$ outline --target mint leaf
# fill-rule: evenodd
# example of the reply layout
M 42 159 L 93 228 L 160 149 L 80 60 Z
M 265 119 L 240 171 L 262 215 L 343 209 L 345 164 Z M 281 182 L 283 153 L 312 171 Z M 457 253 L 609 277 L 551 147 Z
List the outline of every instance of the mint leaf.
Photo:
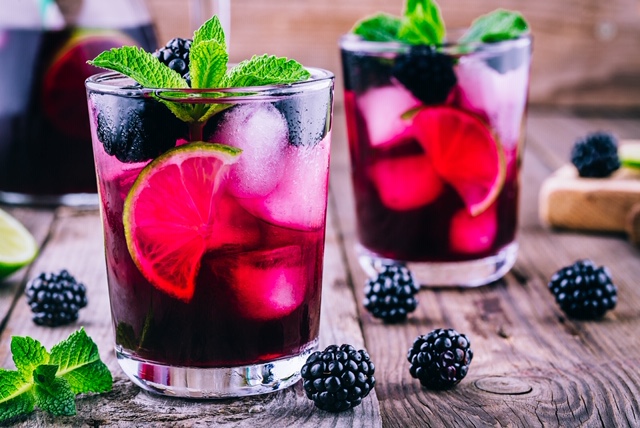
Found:
M 54 377 L 46 382 L 36 382 L 34 391 L 35 393 L 35 404 L 41 409 L 57 416 L 67 416 L 76 414 L 75 395 L 66 379 Z
M 242 61 L 230 70 L 228 71 L 223 80 L 224 87 L 240 87 L 270 85 L 285 84 L 291 83 L 308 79 L 310 74 L 301 64 L 294 60 L 265 54 L 261 56 L 254 56 L 249 60 Z
M 52 383 L 56 377 L 56 373 L 58 369 L 58 365 L 54 364 L 44 364 L 37 367 L 33 372 L 33 380 L 36 385 L 43 385 L 45 386 Z
M 19 371 L 11 371 L 0 368 L 0 422 L 22 415 L 31 413 L 34 409 L 35 403 L 35 397 L 32 389 L 33 385 L 32 382 L 27 382 Z
M 68 381 L 70 388 L 73 393 L 99 392 L 105 392 L 111 390 L 112 384 L 112 376 L 106 365 L 101 361 L 96 344 L 89 338 L 83 327 L 71 335 L 65 340 L 54 346 L 51 350 L 50 364 L 57 364 L 59 367 L 56 375 Z
M 398 33 L 402 23 L 401 18 L 385 13 L 378 13 L 378 14 L 371 16 L 360 21 L 354 26 L 353 33 L 359 35 L 365 40 L 370 41 L 383 42 L 396 41 L 398 38 Z
M 120 48 L 115 48 L 101 53 L 93 60 L 87 62 L 91 65 L 119 72 L 132 78 L 144 87 L 153 88 L 187 88 L 188 84 L 177 72 L 171 69 L 156 59 L 149 53 L 138 47 L 129 46 L 125 46 Z
M 192 88 L 215 88 L 219 85 L 227 70 L 228 55 L 225 46 L 214 40 L 210 40 L 192 45 L 190 52 L 190 72 Z
M 194 32 L 192 47 L 202 42 L 211 41 L 215 41 L 223 47 L 226 52 L 226 45 L 224 32 L 221 24 L 217 16 L 214 16 L 203 24 L 199 29 Z
M 26 382 L 32 382 L 33 378 L 33 372 L 36 367 L 42 364 L 46 364 L 49 360 L 50 357 L 44 346 L 36 340 L 29 337 L 25 337 L 13 336 L 11 342 L 11 350 L 14 362 L 19 372 L 23 377 Z
M 439 8 L 437 4 L 434 0 L 407 0 L 404 16 L 400 27 L 398 31 L 398 38 L 403 42 L 410 44 L 422 44 L 437 45 L 442 43 L 445 33 L 445 28 L 443 19 Z
M 481 42 L 489 43 L 518 38 L 520 36 L 528 32 L 529 27 L 525 19 L 520 13 L 502 9 L 498 9 L 490 13 L 482 16 L 473 21 L 472 25 L 460 39 L 460 43 Z

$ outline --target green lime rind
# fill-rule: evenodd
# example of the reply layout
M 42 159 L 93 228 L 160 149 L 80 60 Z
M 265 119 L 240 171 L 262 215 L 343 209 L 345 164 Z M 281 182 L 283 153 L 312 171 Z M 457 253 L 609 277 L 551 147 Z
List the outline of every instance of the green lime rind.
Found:
M 7 277 L 14 272 L 30 263 L 36 257 L 38 250 L 38 246 L 34 238 L 28 230 L 16 219 L 4 211 L 0 209 L 0 236 L 3 236 L 0 240 L 0 279 Z
M 636 143 L 628 143 L 621 145 L 618 149 L 618 155 L 622 166 L 634 169 L 640 169 L 640 142 Z
M 123 222 L 126 242 L 128 250 L 135 264 L 143 275 L 153 284 L 157 286 L 151 277 L 146 273 L 143 262 L 140 257 L 136 248 L 134 216 L 136 209 L 136 202 L 139 196 L 148 186 L 150 179 L 157 170 L 166 165 L 177 164 L 182 160 L 192 157 L 213 155 L 220 160 L 226 165 L 230 165 L 237 162 L 242 151 L 241 149 L 217 143 L 210 143 L 197 141 L 172 148 L 155 159 L 142 170 L 134 182 L 125 199 L 123 213 Z M 170 201 L 173 202 L 182 202 L 180 201 Z

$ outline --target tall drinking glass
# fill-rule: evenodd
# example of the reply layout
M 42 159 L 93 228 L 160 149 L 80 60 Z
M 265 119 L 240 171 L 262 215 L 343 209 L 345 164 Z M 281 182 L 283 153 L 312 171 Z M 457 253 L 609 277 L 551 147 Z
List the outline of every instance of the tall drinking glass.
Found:
M 250 88 L 157 90 L 138 87 L 133 80 L 116 73 L 105 73 L 88 78 L 86 85 L 104 232 L 107 274 L 118 361 L 126 374 L 140 387 L 161 394 L 186 397 L 217 398 L 265 393 L 290 386 L 298 380 L 301 366 L 318 342 L 332 111 L 333 75 L 325 70 L 311 69 L 312 79 L 288 85 Z M 179 120 L 168 106 L 198 109 L 214 108 L 215 113 L 203 122 L 189 123 Z
M 364 41 L 356 35 L 347 35 L 340 40 L 344 77 L 344 95 L 355 197 L 360 263 L 373 276 L 384 264 L 401 263 L 412 269 L 421 283 L 429 286 L 479 286 L 502 277 L 515 263 L 518 245 L 516 239 L 520 168 L 531 56 L 531 40 L 529 36 L 493 43 L 451 44 L 435 47 Z

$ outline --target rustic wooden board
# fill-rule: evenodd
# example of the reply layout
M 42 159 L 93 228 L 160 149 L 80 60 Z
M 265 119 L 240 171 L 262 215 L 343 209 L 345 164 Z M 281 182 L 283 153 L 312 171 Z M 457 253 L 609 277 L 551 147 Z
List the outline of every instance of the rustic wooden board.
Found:
M 51 234 L 39 258 L 31 267 L 29 277 L 35 276 L 38 272 L 66 268 L 88 287 L 89 306 L 81 311 L 79 321 L 70 326 L 52 328 L 35 326 L 31 321 L 31 313 L 23 295 L 19 297 L 10 319 L 0 337 L 0 367 L 13 368 L 9 347 L 11 335 L 30 335 L 43 343 L 48 349 L 82 325 L 98 345 L 102 359 L 109 367 L 115 379 L 113 391 L 107 394 L 84 396 L 77 400 L 78 414 L 72 417 L 53 417 L 38 411 L 20 421 L 16 426 L 31 427 L 98 425 L 117 426 L 202 426 L 225 425 L 239 427 L 305 426 L 312 427 L 380 427 L 380 412 L 375 390 L 356 409 L 337 415 L 318 410 L 305 396 L 300 383 L 289 389 L 273 394 L 236 400 L 192 401 L 159 397 L 143 392 L 126 379 L 115 359 L 104 263 L 101 223 L 97 212 L 81 212 L 61 209 L 51 229 Z M 327 231 L 320 341 L 322 347 L 335 343 L 349 343 L 361 348 L 364 342 L 358 321 L 352 291 L 348 284 L 338 237 L 333 227 L 330 213 Z M 22 218 L 29 219 L 27 213 Z

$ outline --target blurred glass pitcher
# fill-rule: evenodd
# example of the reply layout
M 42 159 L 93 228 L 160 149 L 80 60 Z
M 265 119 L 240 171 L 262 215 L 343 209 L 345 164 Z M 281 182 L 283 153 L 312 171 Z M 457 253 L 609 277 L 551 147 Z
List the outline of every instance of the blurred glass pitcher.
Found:
M 125 45 L 137 45 L 151 52 L 157 48 L 156 36 L 149 12 L 143 0 L 0 0 L 0 54 L 4 61 L 0 69 L 0 204 L 97 206 L 96 184 L 84 84 L 85 79 L 99 70 L 85 63 L 104 50 Z

